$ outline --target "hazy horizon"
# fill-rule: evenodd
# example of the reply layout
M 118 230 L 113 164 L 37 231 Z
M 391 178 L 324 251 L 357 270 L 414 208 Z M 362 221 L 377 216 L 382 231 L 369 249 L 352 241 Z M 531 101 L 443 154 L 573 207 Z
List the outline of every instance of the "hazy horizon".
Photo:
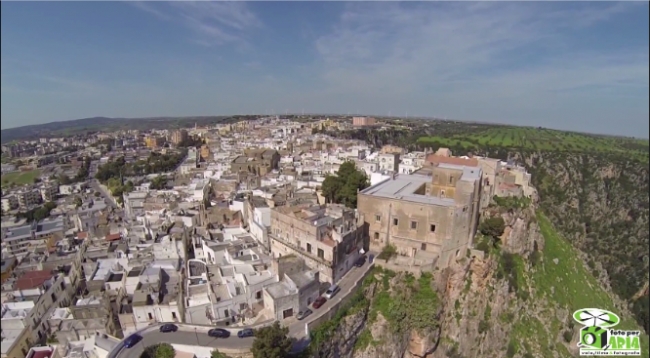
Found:
M 650 131 L 648 2 L 255 2 L 1 2 L 1 129 L 100 116 L 123 118 L 204 116 L 255 113 L 366 113 L 370 115 L 447 118 L 451 120 L 549 128 L 579 132 L 637 137 Z

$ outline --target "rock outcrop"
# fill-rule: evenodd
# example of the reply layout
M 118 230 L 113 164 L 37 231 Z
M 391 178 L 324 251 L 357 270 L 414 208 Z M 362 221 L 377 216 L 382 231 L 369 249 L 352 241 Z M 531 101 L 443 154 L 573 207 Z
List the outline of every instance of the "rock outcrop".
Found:
M 367 302 L 363 308 L 344 318 L 335 327 L 328 341 L 312 347 L 312 356 L 320 358 L 472 358 L 476 357 L 513 358 L 552 358 L 571 357 L 577 354 L 578 329 L 574 327 L 571 314 L 576 308 L 572 300 L 601 303 L 610 302 L 603 308 L 616 309 L 622 317 L 631 317 L 631 313 L 616 304 L 614 297 L 599 287 L 590 275 L 576 251 L 554 233 L 547 219 L 532 207 L 513 209 L 493 208 L 484 217 L 503 216 L 506 226 L 498 247 L 492 247 L 483 255 L 469 253 L 444 270 L 434 272 L 429 281 L 419 279 L 408 273 L 396 273 L 378 268 L 364 291 Z M 435 299 L 426 306 L 414 296 L 424 288 L 425 281 Z M 413 313 L 425 310 L 436 317 L 435 322 L 425 327 L 415 325 L 423 318 Z M 639 328 L 631 321 L 626 321 L 628 327 Z M 577 285 L 582 292 L 577 291 L 570 285 Z M 580 286 L 581 281 L 590 283 Z

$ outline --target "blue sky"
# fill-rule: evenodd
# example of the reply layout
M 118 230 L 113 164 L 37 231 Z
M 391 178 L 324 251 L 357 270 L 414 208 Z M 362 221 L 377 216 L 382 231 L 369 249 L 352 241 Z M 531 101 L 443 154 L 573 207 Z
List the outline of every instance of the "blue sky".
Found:
M 647 2 L 243 2 L 1 2 L 1 110 L 2 128 L 96 116 L 133 117 L 301 112 L 428 116 L 647 137 L 649 128 L 649 26 Z

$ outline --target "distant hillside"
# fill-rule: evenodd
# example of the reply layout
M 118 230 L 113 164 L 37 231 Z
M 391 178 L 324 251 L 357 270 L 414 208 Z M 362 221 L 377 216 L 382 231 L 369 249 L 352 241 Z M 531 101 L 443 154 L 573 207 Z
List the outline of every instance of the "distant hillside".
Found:
M 145 118 L 117 118 L 97 117 L 33 125 L 1 130 L 1 139 L 3 144 L 15 140 L 28 140 L 46 137 L 68 136 L 100 131 L 111 131 L 125 129 L 135 129 L 139 130 L 150 129 L 165 129 L 189 127 L 195 124 L 199 126 L 228 122 L 234 122 L 243 119 L 243 116 L 207 116 L 203 117 L 167 117 Z

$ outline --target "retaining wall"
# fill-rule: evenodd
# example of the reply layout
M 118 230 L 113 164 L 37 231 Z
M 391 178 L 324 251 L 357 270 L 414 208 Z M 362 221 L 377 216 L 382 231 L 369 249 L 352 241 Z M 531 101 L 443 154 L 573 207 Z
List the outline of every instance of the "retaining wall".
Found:
M 403 265 L 387 262 L 382 259 L 375 259 L 374 263 L 383 268 L 386 269 L 398 272 L 408 272 L 412 274 L 416 277 L 418 277 L 424 272 L 433 272 L 436 266 L 432 265 L 424 265 L 420 266 L 414 265 Z
M 346 295 L 338 302 L 332 306 L 330 306 L 329 310 L 325 311 L 319 316 L 307 324 L 307 328 L 310 332 L 316 328 L 321 324 L 333 318 L 341 307 L 348 303 L 353 296 L 356 291 L 360 289 L 364 280 L 373 270 L 373 265 L 377 262 L 374 260 L 369 266 L 364 275 L 359 278 L 355 283 L 347 292 L 340 292 Z

